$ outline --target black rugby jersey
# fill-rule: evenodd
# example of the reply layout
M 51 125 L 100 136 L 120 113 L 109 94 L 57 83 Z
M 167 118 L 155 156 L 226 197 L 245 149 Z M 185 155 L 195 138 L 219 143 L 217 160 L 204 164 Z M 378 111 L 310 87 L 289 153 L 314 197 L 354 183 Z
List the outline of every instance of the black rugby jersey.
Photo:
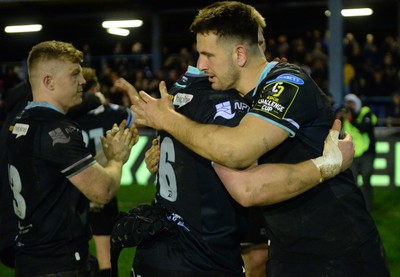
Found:
M 246 230 L 246 210 L 233 200 L 228 194 L 209 161 L 191 151 L 169 134 L 161 131 L 158 138 L 161 149 L 159 166 L 157 176 L 157 186 L 156 201 L 167 208 L 169 212 L 181 217 L 179 238 L 164 242 L 171 245 L 153 252 L 159 255 L 158 259 L 151 262 L 152 266 L 165 269 L 191 271 L 208 271 L 231 272 L 231 274 L 241 274 L 243 263 L 241 259 L 240 243 Z M 189 67 L 188 71 L 174 86 L 169 92 L 173 97 L 173 103 L 176 111 L 200 123 L 208 123 L 231 126 L 236 126 L 251 107 L 234 91 L 224 92 L 217 92 L 212 90 L 207 76 L 199 75 L 197 68 Z M 154 241 L 153 247 L 158 248 L 161 243 L 162 238 Z M 143 253 L 140 246 L 135 254 L 140 258 Z M 169 251 L 165 254 L 166 260 L 163 259 L 162 250 Z M 150 251 L 144 255 L 150 258 L 152 252 Z M 146 243 L 143 248 L 149 249 Z
M 19 233 L 16 239 L 16 267 L 20 273 L 26 273 L 30 275 L 40 275 L 51 272 L 67 271 L 77 268 L 79 261 L 86 260 L 88 253 L 88 244 L 91 234 L 87 219 L 89 204 L 87 198 L 67 179 L 95 163 L 93 157 L 85 146 L 79 126 L 49 104 L 41 103 L 30 103 L 16 119 L 9 132 L 8 137 L 9 171 L 10 183 L 13 193 L 14 211 L 19 221 Z
M 361 193 L 355 182 L 349 169 L 337 176 L 294 198 L 284 202 L 264 207 L 264 216 L 267 223 L 268 234 L 271 241 L 270 250 L 270 255 L 286 260 L 312 260 L 341 255 L 357 247 L 377 232 L 375 225 L 365 207 Z M 268 76 L 265 71 L 253 97 L 253 106 L 249 114 L 262 118 L 290 132 L 290 137 L 281 144 L 260 158 L 258 163 L 294 163 L 321 156 L 325 139 L 333 122 L 333 116 L 326 96 L 312 79 L 300 67 L 286 63 L 278 63 L 269 71 Z

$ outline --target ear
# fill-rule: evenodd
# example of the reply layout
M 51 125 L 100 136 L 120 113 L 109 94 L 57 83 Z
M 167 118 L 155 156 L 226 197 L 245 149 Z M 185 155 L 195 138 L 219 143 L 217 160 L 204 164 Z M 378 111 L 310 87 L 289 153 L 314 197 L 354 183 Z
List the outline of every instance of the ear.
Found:
M 54 89 L 53 77 L 50 75 L 46 75 L 43 79 L 43 84 L 47 89 L 52 90 Z
M 246 64 L 247 60 L 247 48 L 243 45 L 237 45 L 235 49 L 236 61 L 238 65 L 238 66 L 242 67 Z

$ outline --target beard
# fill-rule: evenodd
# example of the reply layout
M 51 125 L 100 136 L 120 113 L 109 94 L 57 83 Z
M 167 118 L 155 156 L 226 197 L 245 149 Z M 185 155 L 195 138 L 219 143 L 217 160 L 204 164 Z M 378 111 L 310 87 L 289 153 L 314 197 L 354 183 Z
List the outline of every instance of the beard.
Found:
M 236 89 L 237 83 L 239 79 L 240 75 L 239 70 L 231 63 L 230 62 L 227 66 L 226 70 L 221 74 L 219 74 L 217 78 L 217 82 L 212 83 L 212 88 L 215 90 L 223 90 Z

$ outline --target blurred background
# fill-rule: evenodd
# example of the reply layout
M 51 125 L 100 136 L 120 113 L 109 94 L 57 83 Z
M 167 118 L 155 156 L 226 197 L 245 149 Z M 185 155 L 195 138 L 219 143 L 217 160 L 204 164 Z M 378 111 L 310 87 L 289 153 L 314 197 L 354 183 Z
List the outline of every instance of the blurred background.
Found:
M 197 0 L 178 1 L 136 0 L 0 0 L 0 29 L 1 38 L 0 53 L 1 61 L 12 61 L 24 58 L 32 45 L 40 41 L 50 39 L 61 39 L 72 42 L 78 47 L 82 48 L 85 44 L 89 44 L 94 55 L 104 55 L 111 54 L 116 43 L 121 41 L 126 47 L 125 51 L 129 53 L 131 44 L 135 41 L 140 41 L 143 45 L 145 51 L 151 51 L 155 31 L 159 31 L 159 41 L 160 47 L 167 47 L 176 52 L 182 47 L 190 47 L 193 39 L 187 30 L 194 16 L 200 8 L 215 1 Z M 328 28 L 328 22 L 324 12 L 328 9 L 329 1 L 313 0 L 254 0 L 245 2 L 253 5 L 265 16 L 267 24 L 266 38 L 276 38 L 280 35 L 286 35 L 291 39 L 299 37 L 305 38 L 307 32 L 317 30 L 323 34 Z M 354 33 L 359 41 L 363 42 L 366 34 L 371 33 L 376 36 L 377 42 L 381 42 L 387 35 L 398 36 L 398 0 L 343 0 L 343 8 L 369 7 L 374 11 L 373 15 L 365 17 L 344 18 L 344 33 L 350 32 Z M 134 19 L 143 19 L 143 27 L 132 29 L 130 35 L 122 39 L 108 34 L 101 26 L 102 21 L 114 19 Z M 26 24 L 29 23 L 43 24 L 43 31 L 30 34 L 4 34 L 4 26 L 14 24 Z
M 148 90 L 154 90 L 154 80 L 165 79 L 171 83 L 185 70 L 188 64 L 194 64 L 196 57 L 194 37 L 187 29 L 200 8 L 215 1 L 204 1 L 189 0 L 185 1 L 125 0 L 0 0 L 0 87 L 4 99 L 9 88 L 21 79 L 26 78 L 25 61 L 31 47 L 40 41 L 56 39 L 71 42 L 78 48 L 85 52 L 85 65 L 95 67 L 104 80 L 105 85 L 110 82 L 110 75 L 122 76 L 143 86 Z M 287 57 L 289 61 L 305 66 L 324 91 L 332 95 L 335 102 L 341 104 L 342 96 L 351 91 L 363 97 L 364 102 L 371 103 L 381 119 L 386 117 L 391 104 L 391 95 L 399 86 L 398 78 L 400 57 L 399 42 L 399 0 L 304 0 L 300 1 L 288 0 L 254 0 L 245 2 L 254 5 L 266 19 L 267 25 L 265 32 L 267 43 L 267 56 L 270 60 L 275 57 Z M 127 28 L 129 34 L 125 36 L 112 35 L 101 25 L 104 20 L 127 20 L 138 19 L 144 23 L 139 28 Z M 373 15 L 357 17 L 326 16 L 326 12 L 333 6 L 345 9 L 366 7 L 373 10 Z M 6 25 L 41 24 L 42 28 L 39 32 L 25 33 L 5 33 Z M 333 52 L 329 53 L 329 48 L 335 50 L 342 44 L 341 53 Z M 107 86 L 104 93 L 108 93 Z
M 254 5 L 266 19 L 267 27 L 264 34 L 266 39 L 266 55 L 269 61 L 276 57 L 286 57 L 289 62 L 298 64 L 305 69 L 331 98 L 333 111 L 341 107 L 345 95 L 352 93 L 357 95 L 365 105 L 369 106 L 378 119 L 375 130 L 377 151 L 371 183 L 375 188 L 384 189 L 375 191 L 373 215 L 383 236 L 393 276 L 400 276 L 399 254 L 400 246 L 397 236 L 400 229 L 400 219 L 398 199 L 400 195 L 400 16 L 400 0 L 255 0 L 242 2 Z M 184 1 L 134 0 L 0 0 L 0 126 L 6 115 L 5 107 L 9 90 L 26 78 L 26 59 L 32 46 L 44 40 L 60 40 L 70 42 L 85 53 L 84 65 L 95 68 L 101 83 L 101 91 L 109 102 L 130 106 L 129 101 L 124 94 L 114 90 L 113 83 L 117 78 L 123 77 L 137 87 L 157 97 L 159 80 L 166 80 L 168 87 L 184 73 L 188 65 L 195 65 L 197 57 L 194 37 L 187 29 L 200 8 L 215 1 L 188 0 Z M 143 158 L 155 133 L 151 130 L 142 130 L 142 145 L 132 148 L 137 152 L 125 167 L 122 182 L 130 192 L 124 195 L 126 202 L 122 210 L 132 208 L 131 196 L 138 190 L 137 186 L 144 188 L 154 183 L 154 178 L 145 169 Z M 142 26 L 135 28 L 125 28 L 130 32 L 125 36 L 111 34 L 101 25 L 104 20 L 142 20 Z M 6 33 L 6 25 L 40 24 L 43 28 L 39 32 L 25 33 Z M 370 16 L 342 17 L 337 9 L 360 8 L 371 8 L 373 12 Z M 152 199 L 153 189 L 136 202 L 140 203 Z M 0 264 L 0 276 L 13 276 L 4 274 L 4 269 Z M 327 10 L 335 12 L 337 12 L 327 17 Z

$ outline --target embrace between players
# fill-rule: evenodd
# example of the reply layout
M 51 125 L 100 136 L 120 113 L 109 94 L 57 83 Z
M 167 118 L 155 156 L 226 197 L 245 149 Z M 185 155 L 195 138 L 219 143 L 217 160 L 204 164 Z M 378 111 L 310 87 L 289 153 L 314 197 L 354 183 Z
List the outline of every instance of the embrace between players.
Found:
M 349 169 L 353 158 L 354 148 L 350 137 L 339 140 L 340 121 L 334 121 L 326 95 L 303 69 L 287 62 L 267 62 L 263 51 L 265 20 L 252 6 L 234 1 L 224 1 L 211 4 L 200 11 L 189 28 L 195 34 L 199 56 L 197 67 L 189 67 L 185 74 L 168 92 L 164 82 L 160 83 L 160 99 L 153 98 L 144 92 L 139 92 L 122 78 L 115 84 L 128 92 L 137 126 L 148 126 L 159 131 L 151 151 L 146 153 L 146 162 L 150 171 L 157 174 L 156 194 L 152 204 L 165 211 L 166 220 L 174 225 L 174 232 L 160 232 L 138 242 L 131 276 L 244 276 L 241 244 L 247 231 L 248 207 L 261 206 L 268 244 L 268 261 L 266 269 L 268 276 L 389 276 L 381 240 L 374 222 L 366 208 L 362 196 Z M 88 251 L 87 243 L 90 238 L 87 224 L 76 214 L 88 214 L 83 195 L 95 202 L 105 203 L 117 194 L 122 165 L 128 160 L 130 148 L 139 140 L 137 128 L 125 129 L 124 123 L 103 138 L 103 150 L 108 162 L 105 167 L 99 165 L 82 144 L 79 127 L 62 115 L 75 103 L 79 103 L 79 90 L 84 82 L 80 70 L 81 55 L 72 60 L 59 57 L 34 59 L 35 50 L 30 56 L 29 74 L 35 102 L 13 123 L 14 129 L 9 135 L 9 158 L 20 153 L 23 145 L 32 155 L 25 159 L 45 166 L 49 159 L 56 165 L 52 178 L 63 185 L 64 191 L 52 190 L 71 210 L 71 217 L 55 224 L 59 230 L 72 222 L 80 231 L 74 240 L 77 250 L 70 254 L 65 247 L 62 253 L 69 257 L 68 267 L 51 254 L 50 247 L 43 254 L 51 256 L 52 266 L 39 269 L 29 258 L 39 259 L 36 254 L 41 245 L 31 243 L 30 238 L 37 234 L 33 211 L 28 220 L 23 210 L 15 210 L 26 233 L 20 232 L 16 255 L 16 272 L 21 276 L 28 272 L 40 275 L 67 271 L 82 270 Z M 10 174 L 18 178 L 19 166 L 35 176 L 35 172 L 25 167 L 21 158 L 10 159 Z M 38 134 L 46 138 L 39 145 L 51 154 L 36 153 L 30 146 Z M 57 249 L 50 235 L 46 243 Z M 44 119 L 48 136 L 40 127 Z M 52 233 L 51 228 L 42 226 L 44 232 Z M 57 235 L 62 242 L 66 230 Z M 44 73 L 55 68 L 54 74 L 49 76 Z M 54 53 L 50 46 L 45 50 Z M 39 217 L 44 219 L 46 210 Z

